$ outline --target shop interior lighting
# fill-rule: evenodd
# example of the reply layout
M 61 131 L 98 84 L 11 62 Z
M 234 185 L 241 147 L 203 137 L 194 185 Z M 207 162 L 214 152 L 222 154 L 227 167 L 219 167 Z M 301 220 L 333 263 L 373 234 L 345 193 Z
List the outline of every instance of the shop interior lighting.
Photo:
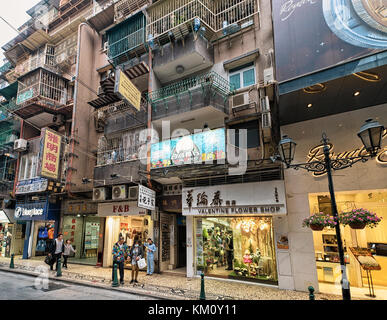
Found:
M 353 75 L 365 81 L 372 82 L 377 82 L 381 80 L 381 77 L 377 74 L 374 73 L 361 71 L 362 72 L 353 73 Z
M 361 92 L 357 91 L 352 95 L 357 96 L 361 94 L 359 93 Z
M 308 108 L 312 107 L 312 104 L 310 102 L 307 106 Z

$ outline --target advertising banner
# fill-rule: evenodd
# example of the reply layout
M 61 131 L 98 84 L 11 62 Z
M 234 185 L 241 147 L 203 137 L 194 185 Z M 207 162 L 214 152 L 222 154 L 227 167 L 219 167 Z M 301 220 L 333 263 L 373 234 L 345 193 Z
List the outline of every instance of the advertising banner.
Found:
M 60 172 L 59 170 L 61 149 L 61 137 L 62 136 L 47 128 L 42 128 L 42 136 L 43 138 L 42 143 L 40 167 L 40 176 L 56 180 L 58 180 Z
M 163 168 L 172 166 L 176 166 L 188 164 L 200 164 L 206 161 L 225 159 L 226 157 L 225 128 L 220 128 L 220 129 L 204 131 L 199 133 L 174 139 L 162 141 L 162 142 L 153 144 L 151 147 L 151 168 Z
M 292 79 L 376 53 L 387 49 L 387 2 L 383 0 L 272 0 L 276 67 L 277 80 L 281 83 Z

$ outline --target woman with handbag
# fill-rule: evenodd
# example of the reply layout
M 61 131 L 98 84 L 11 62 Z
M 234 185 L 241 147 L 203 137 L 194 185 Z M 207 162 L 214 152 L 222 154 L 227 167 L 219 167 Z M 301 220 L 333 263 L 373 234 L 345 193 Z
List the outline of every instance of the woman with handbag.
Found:
M 130 252 L 131 261 L 132 267 L 132 279 L 130 283 L 138 283 L 137 279 L 138 275 L 139 269 L 137 262 L 143 257 L 143 248 L 139 245 L 139 241 L 137 240 L 135 240 Z

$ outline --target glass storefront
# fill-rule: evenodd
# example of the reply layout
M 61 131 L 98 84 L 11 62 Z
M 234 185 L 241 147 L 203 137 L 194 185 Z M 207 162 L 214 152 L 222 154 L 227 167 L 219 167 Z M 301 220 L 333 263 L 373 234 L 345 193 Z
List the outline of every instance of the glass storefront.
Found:
M 150 236 L 150 216 L 143 217 L 135 216 L 127 216 L 125 217 L 120 217 L 119 226 L 119 236 L 117 237 L 123 236 L 127 245 L 131 248 L 136 240 L 140 241 L 140 245 L 144 244 L 144 243 Z M 131 263 L 130 258 L 124 265 L 131 268 Z M 146 250 L 144 250 L 145 256 L 146 254 Z
M 44 256 L 48 254 L 52 243 L 54 241 L 55 225 L 55 221 L 34 221 L 35 230 L 34 234 L 36 235 L 35 252 L 35 256 Z
M 10 257 L 11 245 L 13 224 L 9 223 L 0 223 L 0 256 L 3 257 Z
M 96 265 L 98 261 L 99 248 L 102 244 L 103 240 L 102 229 L 103 231 L 103 222 L 101 218 L 93 216 L 83 215 L 85 216 L 78 215 L 74 216 L 66 215 L 63 219 L 63 226 L 62 231 L 65 241 L 70 240 L 73 247 L 76 251 L 76 253 L 71 253 L 68 262 Z
M 387 221 L 387 190 L 361 190 L 363 191 L 340 192 L 336 192 L 336 199 L 339 213 L 346 212 L 356 209 L 364 208 L 382 218 L 381 222 L 374 228 L 365 227 L 364 229 L 353 229 L 349 226 L 341 226 L 341 231 L 345 253 L 345 258 L 347 265 L 347 272 L 351 286 L 360 288 L 363 287 L 367 291 L 368 286 L 367 273 L 353 253 L 354 249 L 361 249 L 365 255 L 372 255 L 373 259 L 380 266 L 380 270 L 372 270 L 372 278 L 374 287 L 387 287 Z M 335 230 L 330 228 L 326 228 L 321 231 L 313 231 L 315 254 L 318 279 L 321 289 L 328 285 L 340 283 L 341 277 L 336 235 Z M 319 212 L 324 212 L 332 215 L 331 211 L 329 194 L 323 193 L 309 195 L 310 212 L 313 214 Z M 336 286 L 338 294 L 340 292 L 340 286 Z
M 270 283 L 277 284 L 278 279 L 277 275 L 275 253 L 273 237 L 272 217 L 255 217 L 199 217 L 194 219 L 196 267 L 197 274 L 201 274 L 201 272 L 208 276 Z

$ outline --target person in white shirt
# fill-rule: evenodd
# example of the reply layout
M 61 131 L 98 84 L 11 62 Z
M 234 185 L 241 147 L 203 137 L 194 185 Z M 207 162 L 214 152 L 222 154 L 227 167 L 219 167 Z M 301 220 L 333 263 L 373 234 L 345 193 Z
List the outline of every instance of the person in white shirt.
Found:
M 64 258 L 63 267 L 67 269 L 67 260 L 71 252 L 77 253 L 76 252 L 76 250 L 72 247 L 71 242 L 72 241 L 68 239 L 64 245 L 64 249 L 63 256 Z

